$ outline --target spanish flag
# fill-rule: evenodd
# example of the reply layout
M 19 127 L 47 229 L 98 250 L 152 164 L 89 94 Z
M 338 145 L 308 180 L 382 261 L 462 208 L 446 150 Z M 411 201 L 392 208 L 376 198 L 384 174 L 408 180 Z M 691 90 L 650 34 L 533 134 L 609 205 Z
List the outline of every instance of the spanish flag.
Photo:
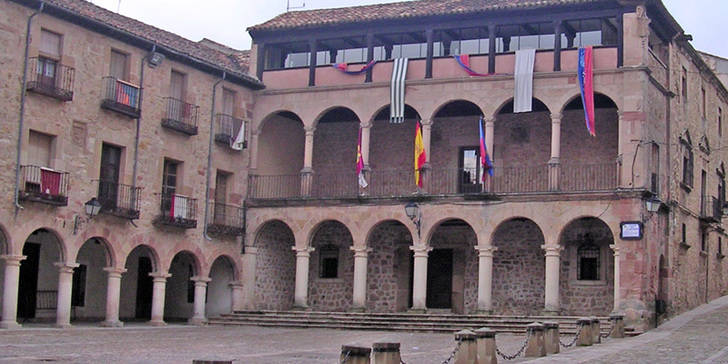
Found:
M 423 187 L 423 183 L 420 172 L 427 160 L 426 153 L 424 146 L 421 129 L 420 123 L 418 121 L 416 126 L 414 162 L 415 176 L 415 181 L 417 186 L 421 188 Z

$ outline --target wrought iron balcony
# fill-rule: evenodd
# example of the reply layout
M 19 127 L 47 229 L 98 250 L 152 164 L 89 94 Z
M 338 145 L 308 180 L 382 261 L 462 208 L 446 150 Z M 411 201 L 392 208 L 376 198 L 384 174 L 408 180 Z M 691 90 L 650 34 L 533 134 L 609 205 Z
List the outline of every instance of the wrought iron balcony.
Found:
M 139 218 L 140 214 L 141 187 L 137 187 L 121 184 L 114 182 L 98 180 L 98 192 L 97 199 L 101 205 L 101 213 L 104 213 L 120 217 L 134 220 Z
M 215 201 L 210 201 L 210 211 L 207 223 L 207 232 L 212 235 L 225 236 L 238 236 L 243 235 L 245 228 L 245 221 L 242 207 L 219 203 Z
M 165 116 L 162 119 L 162 126 L 189 135 L 198 135 L 198 128 L 197 124 L 199 107 L 171 97 L 166 97 L 165 101 L 167 105 Z
M 28 71 L 29 79 L 26 84 L 26 89 L 33 92 L 55 98 L 62 101 L 71 101 L 73 98 L 73 91 L 75 72 L 74 68 L 66 66 L 55 60 L 42 57 L 34 57 L 29 59 Z
M 232 147 L 241 129 L 245 127 L 245 122 L 230 115 L 224 114 L 216 114 L 215 131 L 215 141 L 219 143 L 227 146 L 233 149 Z M 242 148 L 247 148 L 247 140 L 243 140 Z M 243 135 L 246 130 L 243 129 Z
M 187 229 L 193 229 L 197 227 L 197 200 L 181 195 L 160 193 L 162 194 L 154 194 L 160 199 L 160 209 L 159 213 L 152 222 L 156 225 L 163 225 L 177 227 Z
M 722 206 L 721 202 L 718 198 L 710 196 L 701 196 L 700 220 L 705 223 L 717 223 L 721 221 L 722 215 Z
M 140 87 L 127 82 L 119 80 L 111 76 L 103 77 L 104 88 L 105 92 L 101 107 L 110 110 L 121 113 L 133 118 L 139 118 L 141 111 L 141 106 L 139 105 Z
M 32 165 L 21 166 L 21 183 L 19 193 L 19 200 L 38 202 L 58 206 L 66 206 L 68 203 L 67 193 L 69 180 L 69 173 Z

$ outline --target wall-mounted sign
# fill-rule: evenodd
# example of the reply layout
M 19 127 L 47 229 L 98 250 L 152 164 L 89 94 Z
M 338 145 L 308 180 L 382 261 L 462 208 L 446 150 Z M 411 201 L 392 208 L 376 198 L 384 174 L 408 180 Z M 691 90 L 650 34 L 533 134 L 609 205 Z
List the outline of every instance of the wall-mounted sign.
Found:
M 643 237 L 643 226 L 642 222 L 638 221 L 629 221 L 620 223 L 620 238 L 624 240 L 641 240 Z

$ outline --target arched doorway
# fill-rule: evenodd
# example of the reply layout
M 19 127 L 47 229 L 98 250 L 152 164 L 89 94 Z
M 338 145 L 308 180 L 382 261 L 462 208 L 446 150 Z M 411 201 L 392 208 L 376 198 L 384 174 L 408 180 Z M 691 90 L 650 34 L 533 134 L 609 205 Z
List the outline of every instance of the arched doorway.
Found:
M 353 239 L 349 230 L 345 225 L 337 221 L 329 220 L 319 224 L 312 237 L 310 246 L 315 249 L 311 254 L 309 266 L 309 305 L 312 309 L 322 311 L 347 311 L 352 305 L 353 296 L 354 264 L 353 253 L 350 249 L 353 245 Z
M 357 196 L 358 188 L 355 164 L 357 148 L 358 135 L 360 123 L 359 117 L 350 109 L 343 107 L 337 107 L 327 111 L 319 118 L 314 136 L 313 157 L 314 182 L 311 192 L 314 197 L 336 197 Z
M 122 274 L 120 301 L 120 318 L 124 321 L 145 321 L 151 318 L 153 291 L 153 279 L 149 274 L 157 271 L 158 261 L 155 253 L 150 246 L 141 245 L 134 248 L 127 257 L 125 265 L 126 273 Z
M 295 245 L 295 238 L 291 229 L 283 222 L 279 220 L 272 220 L 264 224 L 259 230 L 256 236 L 255 245 L 258 249 L 258 253 L 256 261 L 256 301 L 260 309 L 269 310 L 287 310 L 293 307 L 294 301 L 295 278 L 296 270 L 296 260 L 295 253 L 292 249 Z
M 106 313 L 107 273 L 102 269 L 114 266 L 108 243 L 103 239 L 95 237 L 84 242 L 77 255 L 76 262 L 80 265 L 74 269 L 72 296 L 71 304 L 72 312 L 72 320 L 91 322 L 103 321 Z
M 429 243 L 433 250 L 429 253 L 428 262 L 426 308 L 431 309 L 451 309 L 453 313 L 461 314 L 477 310 L 477 296 L 478 264 L 477 255 L 474 248 L 477 244 L 477 237 L 471 226 L 462 219 L 449 219 L 438 224 L 433 231 Z
M 20 267 L 18 294 L 18 306 L 17 316 L 20 323 L 30 321 L 51 321 L 55 318 L 58 300 L 59 269 L 53 264 L 64 261 L 62 242 L 55 233 L 47 229 L 38 229 L 31 234 L 24 243 L 22 254 L 27 257 L 21 262 Z
M 301 180 L 300 175 L 304 162 L 305 134 L 303 122 L 299 116 L 289 111 L 281 111 L 272 114 L 265 118 L 258 139 L 256 169 L 256 175 L 252 177 L 249 189 L 249 196 L 256 198 L 280 198 L 300 196 L 301 188 Z
M 396 220 L 386 220 L 378 223 L 369 231 L 367 238 L 367 245 L 370 249 L 367 268 L 367 310 L 373 312 L 402 312 L 408 310 L 412 305 L 412 280 L 413 258 L 411 249 L 412 243 L 412 235 L 404 224 Z
M 538 225 L 530 219 L 518 217 L 507 220 L 500 224 L 493 234 L 493 244 L 497 249 L 494 255 L 493 264 L 493 285 L 492 292 L 494 313 L 508 315 L 539 315 L 544 308 L 545 290 L 545 260 L 544 253 L 541 247 L 544 243 L 544 236 Z
M 191 279 L 199 275 L 200 267 L 197 257 L 192 253 L 188 251 L 180 251 L 173 258 L 168 272 L 172 275 L 167 279 L 165 293 L 164 321 L 169 322 L 185 322 L 193 316 L 195 293 L 195 282 Z
M 566 225 L 562 231 L 559 243 L 564 250 L 561 254 L 560 285 L 560 298 L 562 314 L 569 315 L 603 316 L 608 314 L 614 309 L 614 256 L 609 246 L 615 243 L 610 229 L 602 220 L 592 217 L 584 217 L 575 220 Z
M 372 169 L 368 189 L 368 193 L 373 196 L 399 196 L 408 195 L 417 191 L 413 170 L 413 144 L 416 128 L 416 123 L 421 120 L 419 113 L 410 106 L 405 105 L 405 121 L 400 124 L 390 124 L 390 107 L 386 106 L 374 116 L 370 139 L 370 153 L 369 162 Z
M 224 255 L 217 258 L 213 263 L 211 267 L 209 276 L 211 280 L 208 284 L 207 293 L 209 299 L 206 306 L 206 317 L 218 316 L 222 314 L 227 314 L 232 312 L 232 290 L 229 284 L 236 280 L 236 273 L 237 269 L 234 262 L 230 257 Z

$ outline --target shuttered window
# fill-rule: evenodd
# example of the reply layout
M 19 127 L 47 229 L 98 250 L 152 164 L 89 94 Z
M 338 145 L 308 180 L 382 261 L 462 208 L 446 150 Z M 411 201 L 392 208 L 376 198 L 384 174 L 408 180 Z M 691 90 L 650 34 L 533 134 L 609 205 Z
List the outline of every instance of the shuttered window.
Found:
M 110 76 L 114 77 L 120 80 L 127 80 L 127 66 L 128 58 L 127 54 L 117 51 L 113 50 L 111 51 L 110 66 Z
M 176 71 L 172 71 L 171 74 L 170 93 L 170 97 L 179 100 L 184 100 L 184 96 L 186 79 L 186 75 L 182 73 Z
M 53 136 L 41 133 L 31 130 L 29 134 L 28 164 L 43 167 L 50 167 L 51 161 L 51 152 Z
M 61 52 L 61 35 L 56 33 L 51 32 L 44 29 L 41 31 L 40 44 L 39 51 L 45 55 L 53 57 L 57 59 L 60 58 Z
M 233 116 L 235 101 L 235 92 L 227 89 L 223 89 L 223 114 Z

